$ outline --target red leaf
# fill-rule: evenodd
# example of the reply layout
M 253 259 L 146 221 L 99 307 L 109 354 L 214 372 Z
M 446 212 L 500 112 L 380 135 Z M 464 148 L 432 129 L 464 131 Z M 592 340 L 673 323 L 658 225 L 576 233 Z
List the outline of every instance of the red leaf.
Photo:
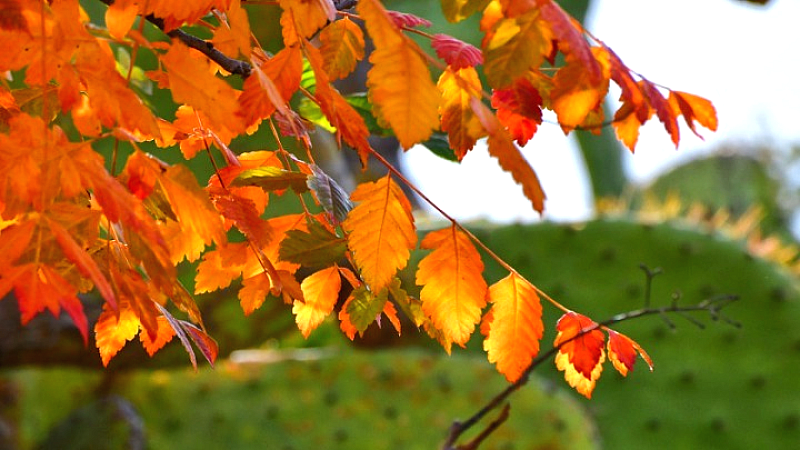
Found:
M 436 34 L 431 43 L 432 46 L 436 52 L 437 56 L 443 60 L 454 70 L 475 66 L 483 63 L 483 56 L 480 50 L 472 45 L 444 34 Z
M 538 91 L 527 78 L 521 78 L 508 88 L 494 91 L 492 95 L 492 106 L 497 109 L 497 118 L 508 130 L 514 140 L 521 146 L 526 144 L 534 135 L 542 119 L 542 99 Z
M 605 360 L 604 343 L 605 335 L 597 328 L 597 324 L 587 317 L 571 311 L 564 314 L 557 323 L 557 336 L 553 346 L 560 348 L 555 359 L 558 370 L 565 372 L 565 380 L 580 393 L 589 398 L 602 371 L 602 364 Z
M 693 133 L 702 139 L 695 127 L 695 121 L 701 125 L 712 131 L 717 131 L 718 122 L 715 108 L 711 102 L 704 98 L 683 92 L 677 91 L 670 91 L 669 102 L 677 105 L 679 111 L 680 111 Z
M 419 26 L 428 27 L 432 26 L 432 22 L 428 20 L 412 14 L 388 10 L 386 11 L 394 24 L 399 28 L 407 27 L 408 28 L 414 28 Z
M 654 84 L 646 80 L 642 80 L 642 87 L 649 103 L 671 137 L 672 141 L 677 148 L 680 138 L 680 134 L 677 119 L 678 112 L 673 107 L 662 95 Z
M 608 356 L 616 370 L 624 376 L 627 376 L 628 372 L 633 370 L 633 367 L 636 360 L 637 352 L 647 363 L 651 371 L 653 370 L 653 363 L 649 356 L 636 342 L 624 335 L 616 332 L 608 328 L 607 331 L 609 338 L 607 346 Z
M 578 23 L 556 3 L 551 0 L 541 1 L 541 16 L 550 26 L 554 36 L 558 41 L 559 49 L 566 55 L 570 55 L 581 62 L 593 83 L 599 83 L 602 78 L 602 73 L 601 66 L 596 60 L 587 41 L 584 39 L 582 29 Z

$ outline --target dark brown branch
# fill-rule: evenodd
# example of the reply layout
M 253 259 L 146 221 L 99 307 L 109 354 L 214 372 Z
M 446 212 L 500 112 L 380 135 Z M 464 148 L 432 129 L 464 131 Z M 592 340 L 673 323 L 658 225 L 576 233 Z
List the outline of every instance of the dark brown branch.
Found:
M 564 345 L 597 329 L 617 324 L 626 321 L 652 315 L 664 316 L 671 313 L 683 316 L 687 313 L 704 311 L 708 313 L 713 321 L 721 319 L 737 327 L 737 324 L 730 321 L 720 313 L 721 309 L 737 299 L 735 296 L 726 296 L 705 300 L 695 305 L 687 306 L 679 306 L 674 303 L 668 306 L 657 308 L 644 308 L 617 315 L 590 328 L 584 329 L 573 337 L 548 350 L 535 358 L 517 381 L 513 383 L 493 398 L 489 402 L 466 421 L 454 423 L 442 448 L 444 450 L 456 450 L 460 448 L 454 446 L 458 438 L 466 431 L 472 427 L 490 412 L 505 402 L 508 397 L 528 382 L 533 371 L 545 361 L 553 357 Z M 695 320 L 690 322 L 696 324 Z

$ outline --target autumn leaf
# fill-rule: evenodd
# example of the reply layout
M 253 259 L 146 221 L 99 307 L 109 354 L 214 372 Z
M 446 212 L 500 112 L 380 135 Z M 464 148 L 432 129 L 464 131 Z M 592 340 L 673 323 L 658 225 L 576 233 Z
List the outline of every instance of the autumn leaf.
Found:
M 516 80 L 509 88 L 492 91 L 492 105 L 497 111 L 497 118 L 506 128 L 511 136 L 520 146 L 524 146 L 534 135 L 542 119 L 542 99 L 537 89 L 527 78 L 523 77 Z
M 237 57 L 240 53 L 247 59 L 251 57 L 250 32 L 250 24 L 247 12 L 241 5 L 241 0 L 231 0 L 226 12 L 227 23 L 223 22 L 217 29 L 212 40 L 216 48 L 232 57 Z
M 553 38 L 557 40 L 559 49 L 565 56 L 581 66 L 586 71 L 590 84 L 597 84 L 607 77 L 603 75 L 602 63 L 596 59 L 597 55 L 584 38 L 582 29 L 554 0 L 538 0 L 541 16 L 548 25 L 552 33 Z
M 420 261 L 416 275 L 416 284 L 422 286 L 420 294 L 423 310 L 437 329 L 441 330 L 447 339 L 464 347 L 476 325 L 480 321 L 481 310 L 486 303 L 487 286 L 482 275 L 484 268 L 482 261 L 470 238 L 454 226 L 448 228 L 428 233 L 421 243 L 420 248 L 434 250 Z
M 404 149 L 409 149 L 415 144 L 428 139 L 434 129 L 438 128 L 438 114 L 439 94 L 431 79 L 428 67 L 421 55 L 421 51 L 415 43 L 400 33 L 388 14 L 377 0 L 363 0 L 358 3 L 358 10 L 365 22 L 368 31 L 376 47 L 369 59 L 373 66 L 368 73 L 367 78 L 370 99 L 379 116 L 391 126 Z
M 480 98 L 481 92 L 481 86 L 477 73 L 474 68 L 469 67 L 455 71 L 448 69 L 443 71 L 439 79 L 438 86 L 442 93 L 442 102 L 439 108 L 441 116 L 441 130 L 448 133 L 448 140 L 450 145 L 459 161 L 473 148 L 477 140 L 485 136 L 486 132 L 481 122 L 471 108 L 471 98 Z
M 332 311 L 338 299 L 339 291 L 341 287 L 341 279 L 338 267 L 334 265 L 330 267 L 311 274 L 302 281 L 301 285 L 303 300 L 296 300 L 292 309 L 296 322 L 304 337 L 308 338 L 311 332 L 319 326 L 322 322 Z
M 396 183 L 387 175 L 377 181 L 360 184 L 351 195 L 351 200 L 358 203 L 341 226 L 348 232 L 348 245 L 363 278 L 373 292 L 379 292 L 388 286 L 397 271 L 405 267 L 417 240 L 410 203 Z
M 240 276 L 243 268 L 247 261 L 247 243 L 229 243 L 214 250 L 208 251 L 203 255 L 203 259 L 198 266 L 195 279 L 195 293 L 198 294 L 208 292 L 212 292 L 229 286 L 232 281 Z
M 320 204 L 328 214 L 331 224 L 335 226 L 344 221 L 353 205 L 350 201 L 349 197 L 342 187 L 332 178 L 313 163 L 310 167 L 313 175 L 309 177 L 307 182 L 308 186 L 314 193 Z
M 333 22 L 322 30 L 320 37 L 321 44 L 320 51 L 324 63 L 323 67 L 331 80 L 344 78 L 353 72 L 358 62 L 364 58 L 364 48 L 365 44 L 363 34 L 360 27 L 348 18 L 344 18 Z
M 188 104 L 194 108 L 203 112 L 211 121 L 210 128 L 222 127 L 235 132 L 242 131 L 244 127 L 236 117 L 238 92 L 224 81 L 216 77 L 211 73 L 207 61 L 192 56 L 190 49 L 182 44 L 175 42 L 167 53 L 161 57 L 161 61 L 168 70 L 169 85 L 173 98 L 176 102 Z
M 601 47 L 592 47 L 592 53 L 600 68 L 600 77 L 594 77 L 590 71 L 586 69 L 585 61 L 568 57 L 566 66 L 560 69 L 553 78 L 554 86 L 550 94 L 551 106 L 558 116 L 559 123 L 566 132 L 582 124 L 589 114 L 600 106 L 608 91 L 610 73 L 610 69 L 608 53 Z
M 701 97 L 687 93 L 678 91 L 670 91 L 668 102 L 677 104 L 677 108 L 673 107 L 673 110 L 678 110 L 683 116 L 693 133 L 702 139 L 695 127 L 695 122 L 712 131 L 716 131 L 718 124 L 716 110 L 711 102 Z
M 170 342 L 175 335 L 175 332 L 165 317 L 159 316 L 157 319 L 157 330 L 155 338 L 151 340 L 149 333 L 145 332 L 140 332 L 139 337 L 143 347 L 151 357 L 168 343 Z
M 287 0 L 280 0 L 279 5 L 284 11 L 280 19 L 285 45 L 290 46 L 298 42 L 298 38 L 310 38 L 321 28 L 329 22 L 333 22 L 336 17 L 336 9 L 332 0 L 309 0 L 305 1 Z
M 285 170 L 277 167 L 267 166 L 252 169 L 248 169 L 240 173 L 232 182 L 231 186 L 257 186 L 267 191 L 281 191 L 290 188 L 297 193 L 302 193 L 308 191 L 307 181 L 309 176 L 304 173 Z
M 272 289 L 272 283 L 269 276 L 263 272 L 244 279 L 241 288 L 238 293 L 238 297 L 240 301 L 240 305 L 245 315 L 249 315 L 256 310 L 261 307 L 266 298 L 270 293 Z
M 400 28 L 432 27 L 432 22 L 416 15 L 397 11 L 387 10 L 387 13 L 395 25 Z
M 317 221 L 311 221 L 307 232 L 302 230 L 291 230 L 286 233 L 286 237 L 280 242 L 279 259 L 286 261 L 290 261 L 306 267 L 326 267 L 343 259 L 347 248 L 347 240 L 337 236 Z
M 97 321 L 94 328 L 96 345 L 99 351 L 104 366 L 107 367 L 111 359 L 124 347 L 127 342 L 135 337 L 139 332 L 140 328 L 140 324 L 139 320 L 135 314 L 130 308 L 128 302 L 121 302 L 117 311 L 105 307 Z
M 608 341 L 607 348 L 608 356 L 616 370 L 623 376 L 627 376 L 628 372 L 632 371 L 638 353 L 643 358 L 648 365 L 651 371 L 653 370 L 653 364 L 648 354 L 634 341 L 625 335 L 616 332 L 610 329 L 606 329 L 608 336 Z
M 457 70 L 475 66 L 483 63 L 483 56 L 480 50 L 470 44 L 444 34 L 435 34 L 430 44 L 434 49 L 437 55 L 447 63 L 452 70 Z
M 346 318 L 349 323 L 359 334 L 363 334 L 371 323 L 375 321 L 384 309 L 388 299 L 388 289 L 383 289 L 377 294 L 375 294 L 362 285 L 362 286 L 355 288 L 343 307 L 346 312 Z
M 641 85 L 648 102 L 661 122 L 671 137 L 673 143 L 677 149 L 680 138 L 680 131 L 677 121 L 677 117 L 680 111 L 663 96 L 655 85 L 647 80 L 642 80 Z
M 489 134 L 488 145 L 489 154 L 498 159 L 501 168 L 510 173 L 515 181 L 522 186 L 523 192 L 537 212 L 542 213 L 544 209 L 544 202 L 546 198 L 536 173 L 523 156 L 520 150 L 514 144 L 508 132 L 504 129 L 495 115 L 481 102 L 473 98 L 470 103 L 473 110 Z
M 484 9 L 491 0 L 441 0 L 442 10 L 447 20 L 451 22 L 458 22 Z
M 540 66 L 544 59 L 551 51 L 552 37 L 547 28 L 542 25 L 538 9 L 534 9 L 518 17 L 501 19 L 493 26 L 489 40 L 484 42 L 484 51 L 485 59 L 484 70 L 490 85 L 495 88 L 504 88 L 510 85 L 516 79 L 529 70 Z
M 564 314 L 559 320 L 556 327 L 558 332 L 554 344 L 559 350 L 555 358 L 556 365 L 559 370 L 565 372 L 565 379 L 569 384 L 585 397 L 590 398 L 596 383 L 602 373 L 602 364 L 605 360 L 604 341 L 605 337 L 602 332 L 597 328 L 597 324 L 587 317 L 570 311 Z
M 498 371 L 506 376 L 509 383 L 517 381 L 539 352 L 539 342 L 543 336 L 542 309 L 539 297 L 532 285 L 515 273 L 511 274 L 491 286 L 488 292 L 488 297 L 492 305 L 489 321 L 485 320 L 487 330 L 481 330 L 486 337 L 482 346 L 488 354 L 489 361 L 497 364 Z
M 251 74 L 245 81 L 242 93 L 238 100 L 239 107 L 236 114 L 243 118 L 248 127 L 263 119 L 270 117 L 276 110 L 283 111 L 288 111 L 287 103 L 299 88 L 302 72 L 302 55 L 298 46 L 284 48 L 274 56 L 260 65 L 254 60 Z

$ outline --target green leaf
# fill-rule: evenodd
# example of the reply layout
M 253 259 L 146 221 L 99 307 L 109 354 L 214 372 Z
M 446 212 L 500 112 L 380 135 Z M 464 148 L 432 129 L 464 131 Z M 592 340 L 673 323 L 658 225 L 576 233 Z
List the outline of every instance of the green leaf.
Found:
M 458 159 L 450 145 L 446 133 L 436 131 L 428 140 L 422 143 L 422 145 L 429 149 L 434 154 L 444 159 L 458 163 Z
M 352 291 L 352 300 L 348 303 L 347 311 L 350 321 L 356 328 L 361 335 L 367 328 L 383 310 L 385 304 L 388 298 L 388 290 L 384 289 L 376 296 L 363 285 Z
M 307 98 L 303 98 L 298 105 L 298 112 L 302 117 L 320 127 L 332 133 L 336 133 L 336 128 L 332 125 L 316 103 Z
M 267 191 L 281 190 L 289 188 L 298 193 L 306 192 L 308 189 L 307 181 L 309 176 L 300 172 L 287 171 L 276 167 L 262 167 L 244 171 L 233 181 L 232 186 L 257 186 Z
M 395 302 L 407 317 L 411 319 L 415 326 L 420 327 L 427 319 L 421 307 L 422 303 L 419 299 L 409 296 L 406 291 L 402 289 L 400 280 L 395 278 L 388 288 L 391 295 Z
M 321 205 L 331 218 L 334 226 L 344 221 L 353 206 L 346 191 L 337 183 L 316 165 L 312 164 L 310 165 L 313 175 L 308 178 L 307 185 L 316 195 Z
M 345 239 L 337 236 L 329 231 L 321 224 L 314 220 L 309 225 L 309 231 L 291 230 L 286 233 L 287 237 L 280 243 L 279 254 L 279 259 L 299 264 L 303 266 L 312 268 L 323 267 L 329 267 L 343 258 L 347 248 Z
M 378 120 L 373 114 L 373 106 L 369 101 L 366 93 L 355 93 L 345 96 L 345 100 L 361 115 L 365 122 L 370 133 L 375 135 L 387 137 L 388 136 L 394 136 L 394 132 L 390 128 L 382 127 Z

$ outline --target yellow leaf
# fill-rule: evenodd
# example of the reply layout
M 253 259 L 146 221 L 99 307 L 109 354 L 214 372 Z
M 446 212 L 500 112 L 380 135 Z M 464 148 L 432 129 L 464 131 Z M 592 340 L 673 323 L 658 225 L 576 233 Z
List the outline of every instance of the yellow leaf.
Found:
M 334 266 L 318 271 L 307 277 L 302 281 L 301 286 L 304 301 L 295 300 L 292 310 L 296 317 L 296 322 L 304 337 L 308 337 L 313 330 L 317 328 L 332 311 L 338 299 L 339 291 L 341 287 L 341 278 L 338 267 Z
M 499 89 L 511 85 L 513 81 L 533 68 L 537 68 L 552 51 L 552 34 L 541 22 L 538 9 L 534 9 L 518 17 L 502 19 L 495 23 L 486 40 L 484 46 L 485 61 L 484 68 L 489 84 L 493 87 Z
M 364 56 L 364 40 L 361 28 L 348 18 L 346 17 L 329 24 L 320 34 L 321 46 L 320 50 L 324 63 L 324 69 L 331 79 L 345 78 L 355 69 L 356 65 Z
M 438 128 L 438 106 L 440 99 L 439 93 L 431 79 L 428 67 L 422 56 L 422 49 L 398 30 L 378 0 L 364 0 L 359 2 L 358 9 L 375 44 L 376 49 L 369 58 L 374 67 L 368 72 L 367 84 L 369 89 L 369 96 L 379 116 L 392 127 L 403 148 L 407 149 L 417 143 L 428 139 L 433 131 Z
M 442 331 L 446 339 L 462 346 L 466 344 L 481 316 L 481 310 L 486 303 L 487 285 L 482 276 L 484 266 L 477 251 L 468 237 L 454 226 L 448 228 L 428 233 L 419 246 L 424 249 L 434 250 L 419 262 L 415 284 L 423 286 L 420 294 L 423 310 L 436 328 Z
M 168 70 L 169 84 L 173 98 L 176 102 L 185 103 L 206 114 L 212 123 L 212 127 L 223 127 L 235 132 L 242 131 L 244 127 L 234 114 L 238 107 L 237 99 L 239 93 L 222 80 L 210 73 L 208 60 L 193 57 L 188 47 L 176 41 L 167 53 L 160 58 Z
M 491 318 L 483 345 L 488 354 L 489 361 L 496 364 L 499 372 L 505 375 L 509 382 L 516 382 L 540 350 L 539 342 L 543 335 L 542 310 L 540 300 L 533 286 L 515 273 L 511 274 L 491 286 L 488 294 L 489 300 L 492 304 Z
M 279 3 L 284 12 L 281 16 L 280 23 L 282 27 L 284 42 L 286 46 L 294 45 L 298 40 L 298 36 L 304 38 L 310 38 L 321 28 L 325 26 L 328 22 L 334 21 L 336 17 L 336 8 L 331 0 L 280 0 Z
M 566 132 L 582 124 L 589 114 L 599 106 L 608 92 L 610 73 L 610 63 L 608 51 L 600 47 L 592 47 L 592 52 L 601 69 L 601 76 L 599 80 L 594 78 L 591 71 L 587 69 L 583 61 L 576 58 L 567 58 L 567 64 L 556 73 L 553 80 L 554 86 L 550 94 L 552 108 L 557 114 L 559 123 Z
M 480 99 L 481 93 L 481 85 L 477 73 L 473 67 L 464 68 L 454 72 L 449 67 L 441 75 L 438 82 L 438 87 L 442 94 L 443 101 L 439 108 L 441 116 L 441 129 L 448 133 L 448 142 L 460 161 L 465 156 L 467 151 L 471 150 L 478 139 L 485 136 L 486 132 L 478 118 L 472 110 L 470 104 L 470 99 L 474 97 Z
M 107 367 L 110 360 L 124 347 L 127 342 L 136 336 L 140 329 L 140 322 L 136 315 L 127 302 L 120 302 L 118 311 L 114 311 L 109 306 L 104 306 L 104 310 L 98 319 L 94 327 L 96 344 L 102 359 L 103 365 Z
M 116 0 L 108 8 L 105 15 L 105 19 L 109 34 L 116 39 L 123 39 L 133 24 L 139 12 L 138 3 L 136 0 Z
M 410 203 L 400 188 L 387 174 L 378 181 L 360 184 L 352 194 L 351 199 L 359 204 L 351 211 L 342 225 L 348 233 L 348 245 L 364 280 L 373 292 L 379 292 L 390 284 L 397 270 L 404 268 L 417 241 Z

